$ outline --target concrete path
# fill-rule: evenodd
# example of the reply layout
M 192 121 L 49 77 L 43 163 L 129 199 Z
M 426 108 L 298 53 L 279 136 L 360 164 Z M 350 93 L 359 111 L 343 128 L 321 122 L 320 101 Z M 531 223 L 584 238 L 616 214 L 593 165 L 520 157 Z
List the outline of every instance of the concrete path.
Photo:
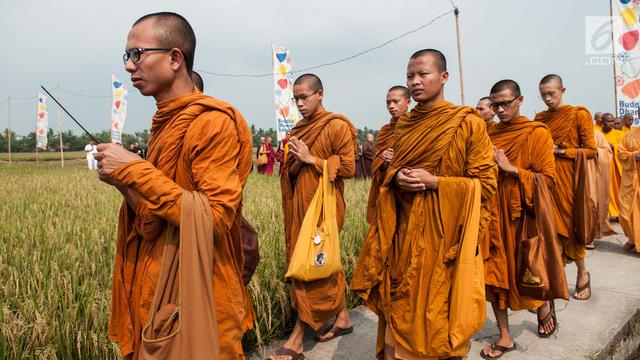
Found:
M 624 252 L 621 247 L 627 240 L 623 235 L 614 235 L 598 241 L 596 249 L 588 251 L 586 263 L 591 274 L 593 295 L 589 301 L 555 301 L 559 325 L 558 331 L 554 337 L 544 340 L 538 337 L 536 315 L 525 311 L 510 313 L 510 325 L 518 350 L 505 355 L 503 359 L 627 359 L 637 349 L 640 331 L 640 256 Z M 353 333 L 327 343 L 315 343 L 311 332 L 305 338 L 305 359 L 317 360 L 332 359 L 373 359 L 377 327 L 377 316 L 360 306 L 350 312 L 355 326 Z M 498 333 L 491 308 L 487 305 L 487 320 L 482 331 L 474 336 L 468 359 L 481 359 L 479 353 L 483 347 L 496 340 Z M 273 353 L 282 342 L 277 342 L 250 355 L 249 360 L 262 359 Z M 576 278 L 576 268 L 573 263 L 566 267 L 567 280 L 572 294 Z M 622 232 L 618 224 L 614 224 L 615 231 Z

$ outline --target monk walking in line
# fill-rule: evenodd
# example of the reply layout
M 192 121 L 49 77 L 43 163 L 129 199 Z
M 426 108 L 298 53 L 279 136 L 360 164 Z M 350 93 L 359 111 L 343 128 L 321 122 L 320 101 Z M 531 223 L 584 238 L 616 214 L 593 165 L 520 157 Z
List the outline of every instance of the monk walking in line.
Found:
M 488 132 L 499 123 L 495 121 L 495 114 L 490 105 L 492 104 L 490 97 L 482 97 L 478 102 L 476 106 L 476 110 L 480 113 L 482 117 L 485 122 Z
M 367 211 L 367 220 L 370 225 L 375 215 L 375 207 L 379 194 L 380 187 L 386 175 L 387 169 L 393 157 L 394 151 L 392 147 L 395 137 L 395 127 L 400 116 L 406 113 L 411 102 L 408 88 L 398 85 L 389 89 L 386 96 L 386 105 L 391 117 L 390 122 L 382 126 L 379 131 L 375 151 L 375 155 L 372 166 L 372 180 L 368 198 Z
M 191 76 L 194 59 L 196 39 L 190 24 L 180 15 L 173 13 L 155 13 L 143 17 L 136 21 L 129 33 L 123 59 L 134 86 L 144 95 L 154 97 L 158 107 L 152 121 L 147 160 L 114 144 L 100 144 L 96 156 L 100 179 L 118 189 L 124 197 L 119 216 L 111 311 L 108 330 L 110 339 L 117 343 L 124 359 L 136 359 L 140 356 L 143 326 L 151 325 L 150 313 L 156 299 L 164 300 L 176 290 L 160 288 L 158 284 L 166 266 L 163 260 L 168 229 L 176 227 L 183 231 L 181 220 L 195 209 L 184 204 L 194 204 L 186 196 L 206 197 L 205 215 L 212 224 L 212 238 L 204 243 L 213 241 L 213 267 L 211 287 L 197 297 L 181 300 L 184 306 L 164 316 L 178 317 L 184 333 L 195 331 L 199 346 L 188 350 L 206 357 L 224 359 L 243 359 L 242 336 L 249 326 L 250 301 L 244 289 L 242 277 L 243 257 L 240 239 L 241 206 L 243 189 L 252 167 L 251 133 L 242 115 L 231 105 L 204 95 L 195 89 Z M 200 308 L 199 321 L 213 321 L 217 335 L 208 328 L 190 329 L 183 318 L 189 302 L 211 300 L 216 309 Z M 213 353 L 210 347 L 219 342 L 219 354 Z
M 563 101 L 563 96 L 566 90 L 563 86 L 562 79 L 557 74 L 549 74 L 542 78 L 539 85 L 540 96 L 548 109 L 536 115 L 534 120 L 544 123 L 549 129 L 553 138 L 554 146 L 556 177 L 556 185 L 552 191 L 556 209 L 556 225 L 559 238 L 563 245 L 564 254 L 567 259 L 575 261 L 577 268 L 577 275 L 575 291 L 573 297 L 578 300 L 588 300 L 591 296 L 591 288 L 590 275 L 585 265 L 586 246 L 578 237 L 574 222 L 574 205 L 581 190 L 575 188 L 575 174 L 578 151 L 582 151 L 587 160 L 595 158 L 597 151 L 594 140 L 594 134 L 592 117 L 585 107 L 565 105 Z
M 289 261 L 295 247 L 303 220 L 323 174 L 323 164 L 326 159 L 330 179 L 335 186 L 337 205 L 336 209 L 338 229 L 342 228 L 345 219 L 344 186 L 344 179 L 353 177 L 355 172 L 356 129 L 346 117 L 325 110 L 322 102 L 324 93 L 321 80 L 314 74 L 304 74 L 294 81 L 293 91 L 295 102 L 303 118 L 293 128 L 289 137 L 289 149 L 281 179 L 281 184 L 287 254 Z M 351 332 L 353 328 L 345 303 L 345 276 L 342 270 L 328 278 L 308 282 L 292 279 L 291 286 L 291 304 L 297 313 L 297 320 L 291 335 L 271 359 L 284 360 L 295 360 L 303 358 L 303 338 L 305 327 L 309 326 L 318 333 L 315 341 L 324 342 Z M 335 322 L 326 327 L 323 332 L 318 330 L 335 317 Z
M 602 127 L 604 136 L 613 153 L 613 156 L 610 167 L 610 190 L 609 215 L 612 217 L 617 219 L 619 216 L 619 192 L 621 180 L 621 175 L 622 167 L 619 161 L 618 152 L 618 147 L 621 140 L 624 135 L 622 131 L 615 128 L 615 119 L 613 115 L 609 113 L 603 114 L 603 122 Z
M 622 139 L 619 145 L 619 154 L 620 162 L 623 167 L 620 188 L 620 224 L 625 234 L 628 238 L 627 243 L 622 247 L 627 251 L 640 253 L 640 128 L 632 127 Z M 640 117 L 640 109 L 638 114 Z
M 484 317 L 465 316 L 465 329 L 451 328 L 450 296 L 453 282 L 453 265 L 458 257 L 458 250 L 465 245 L 478 246 L 478 227 L 483 234 L 489 218 L 487 202 L 496 190 L 497 168 L 494 161 L 493 149 L 484 122 L 472 107 L 457 106 L 444 99 L 444 86 L 448 79 L 445 57 L 439 50 L 426 49 L 417 52 L 410 58 L 407 69 L 407 86 L 417 107 L 399 118 L 395 131 L 394 154 L 381 187 L 376 210 L 375 220 L 368 231 L 354 275 L 351 287 L 379 317 L 376 352 L 378 359 L 435 359 L 466 355 L 472 332 L 484 322 Z M 484 311 L 484 281 L 478 281 L 479 289 L 463 300 L 462 308 L 468 308 L 466 301 L 479 300 Z M 458 230 L 471 222 L 476 235 L 467 237 Z

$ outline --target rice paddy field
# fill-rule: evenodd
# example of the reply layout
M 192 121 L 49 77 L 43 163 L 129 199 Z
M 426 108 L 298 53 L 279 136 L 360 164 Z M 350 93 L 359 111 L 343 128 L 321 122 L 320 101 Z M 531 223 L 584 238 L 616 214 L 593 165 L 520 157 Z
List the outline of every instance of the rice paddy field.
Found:
M 98 181 L 96 174 L 85 168 L 84 154 L 67 153 L 64 169 L 60 167 L 59 154 L 40 154 L 37 160 L 33 154 L 13 154 L 13 162 L 9 165 L 6 154 L 0 154 L 0 359 L 112 359 L 120 357 L 116 346 L 108 340 L 106 331 L 110 305 L 112 272 L 114 255 L 117 211 L 121 198 L 116 190 Z M 289 308 L 288 287 L 283 280 L 285 269 L 285 250 L 278 178 L 252 174 L 245 191 L 245 215 L 259 233 L 262 260 L 249 286 L 257 317 L 256 330 L 245 337 L 245 345 L 247 349 L 284 337 L 293 324 L 293 316 Z M 347 208 L 345 226 L 341 234 L 344 269 L 350 279 L 367 227 L 365 213 L 369 181 L 348 180 L 345 197 Z M 348 307 L 357 306 L 357 300 L 347 289 Z

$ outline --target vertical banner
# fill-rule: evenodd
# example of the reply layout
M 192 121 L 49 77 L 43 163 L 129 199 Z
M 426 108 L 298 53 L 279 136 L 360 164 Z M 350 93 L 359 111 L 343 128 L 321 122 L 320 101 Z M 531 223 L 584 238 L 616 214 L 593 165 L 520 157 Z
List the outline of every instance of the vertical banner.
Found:
M 127 99 L 128 92 L 127 91 L 125 85 L 112 75 L 112 97 L 111 120 L 111 143 L 122 143 L 122 131 L 124 123 L 126 119 Z
M 48 141 L 47 142 L 48 120 L 48 113 L 46 105 L 46 98 L 42 93 L 38 93 L 37 107 L 36 134 L 36 147 L 42 149 L 47 149 Z
M 617 99 L 616 108 L 618 116 L 624 116 L 624 114 L 631 113 L 635 116 L 633 126 L 637 127 L 640 126 L 640 120 L 638 116 L 638 110 L 640 107 L 640 48 L 639 44 L 640 34 L 639 18 L 640 12 L 640 1 L 634 0 L 611 0 L 614 62 L 616 76 L 615 81 L 616 85 Z
M 276 120 L 277 141 L 281 141 L 287 132 L 289 132 L 301 117 L 293 99 L 293 73 L 290 54 L 290 51 L 285 48 L 272 44 L 273 73 L 274 75 L 274 93 L 275 99 L 274 104 Z

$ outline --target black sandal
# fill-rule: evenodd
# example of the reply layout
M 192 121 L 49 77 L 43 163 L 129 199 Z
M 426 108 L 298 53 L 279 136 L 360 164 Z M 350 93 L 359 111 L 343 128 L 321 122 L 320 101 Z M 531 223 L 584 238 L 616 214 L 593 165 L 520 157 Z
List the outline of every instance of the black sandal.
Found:
M 305 357 L 303 353 L 298 353 L 291 349 L 285 348 L 286 347 L 281 347 L 276 351 L 274 356 L 287 356 L 291 357 L 291 360 L 301 360 L 305 359 Z M 270 358 L 267 359 L 271 359 L 271 356 Z
M 543 338 L 547 338 L 551 336 L 556 332 L 558 325 L 557 319 L 555 311 L 555 304 L 552 299 L 549 304 L 549 311 L 545 317 L 541 320 L 538 316 L 538 333 L 539 337 Z M 540 331 L 541 326 L 543 328 L 546 323 L 553 318 L 553 323 L 554 325 L 552 330 L 548 334 Z
M 589 271 L 588 273 L 587 271 L 588 276 L 588 280 L 584 287 L 579 287 L 577 283 L 579 282 L 577 280 L 574 293 L 572 297 L 576 300 L 578 300 L 582 301 L 590 299 L 592 293 L 590 281 L 591 280 Z M 585 298 L 578 298 L 577 299 L 576 294 L 582 293 L 585 290 L 589 289 L 589 295 Z

